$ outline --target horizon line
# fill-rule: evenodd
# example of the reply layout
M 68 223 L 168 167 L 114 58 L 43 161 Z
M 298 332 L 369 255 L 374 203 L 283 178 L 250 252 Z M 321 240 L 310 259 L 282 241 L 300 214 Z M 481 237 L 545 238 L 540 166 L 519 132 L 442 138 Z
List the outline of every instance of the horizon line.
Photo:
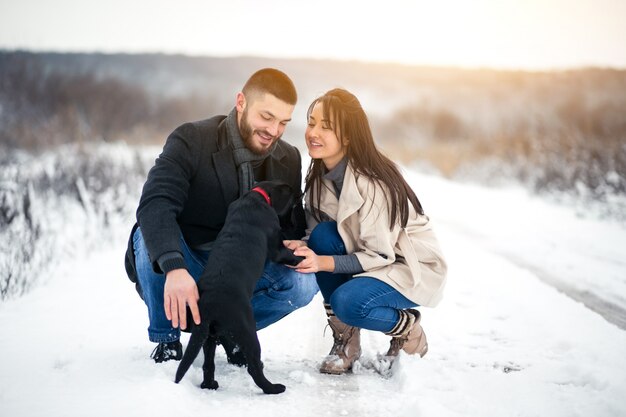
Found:
M 216 54 L 149 50 L 135 51 L 92 49 L 45 49 L 21 47 L 10 47 L 0 46 L 0 52 L 17 53 L 81 55 L 107 55 L 111 56 L 118 55 L 137 56 L 156 55 L 173 57 L 181 56 L 188 58 L 237 59 L 258 59 L 300 61 L 322 61 L 342 63 L 357 63 L 367 65 L 387 65 L 411 68 L 422 68 L 454 70 L 479 71 L 510 72 L 545 73 L 590 70 L 605 70 L 626 71 L 626 66 L 621 67 L 617 66 L 598 64 L 583 64 L 574 66 L 534 67 L 517 67 L 499 66 L 425 63 L 411 63 L 389 60 L 380 60 L 357 58 L 320 57 L 304 56 L 277 56 L 246 54 Z

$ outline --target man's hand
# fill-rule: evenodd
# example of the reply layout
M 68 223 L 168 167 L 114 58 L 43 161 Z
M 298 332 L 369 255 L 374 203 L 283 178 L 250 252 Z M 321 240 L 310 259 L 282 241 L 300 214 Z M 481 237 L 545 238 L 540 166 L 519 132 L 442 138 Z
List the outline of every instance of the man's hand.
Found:
M 172 321 L 173 328 L 179 327 L 180 322 L 180 329 L 186 329 L 187 325 L 186 318 L 187 320 L 186 305 L 190 307 L 193 319 L 196 324 L 200 324 L 200 315 L 198 307 L 199 293 L 195 280 L 191 276 L 186 269 L 176 269 L 167 273 L 164 291 L 164 302 L 165 312 L 167 319 Z

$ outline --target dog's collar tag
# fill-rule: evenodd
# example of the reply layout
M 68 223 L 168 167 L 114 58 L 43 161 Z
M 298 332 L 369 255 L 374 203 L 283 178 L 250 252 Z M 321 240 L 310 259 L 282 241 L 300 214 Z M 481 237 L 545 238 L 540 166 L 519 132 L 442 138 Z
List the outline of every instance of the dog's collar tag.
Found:
M 266 191 L 259 187 L 255 187 L 250 191 L 254 191 L 260 193 L 265 199 L 267 203 L 271 206 L 271 201 L 269 196 Z

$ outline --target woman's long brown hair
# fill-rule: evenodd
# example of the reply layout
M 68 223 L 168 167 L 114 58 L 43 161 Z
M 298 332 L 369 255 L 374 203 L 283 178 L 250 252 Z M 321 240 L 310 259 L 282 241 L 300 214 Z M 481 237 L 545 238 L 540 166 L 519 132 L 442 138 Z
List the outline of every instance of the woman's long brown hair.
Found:
M 405 227 L 408 221 L 409 213 L 409 201 L 418 213 L 423 215 L 424 211 L 417 197 L 403 177 L 395 163 L 381 153 L 376 147 L 366 114 L 357 98 L 349 92 L 343 89 L 333 89 L 313 101 L 307 112 L 307 121 L 316 103 L 321 103 L 323 107 L 323 118 L 332 122 L 332 129 L 342 143 L 348 142 L 346 154 L 350 164 L 355 170 L 356 175 L 364 175 L 377 183 L 390 193 L 388 204 L 390 212 L 390 230 L 399 219 L 401 227 Z M 312 159 L 305 180 L 305 193 L 315 187 L 315 194 L 317 198 L 317 204 L 313 204 L 311 193 L 309 202 L 313 215 L 317 221 L 322 221 L 318 210 L 321 204 L 321 197 L 322 177 L 324 173 L 322 159 Z

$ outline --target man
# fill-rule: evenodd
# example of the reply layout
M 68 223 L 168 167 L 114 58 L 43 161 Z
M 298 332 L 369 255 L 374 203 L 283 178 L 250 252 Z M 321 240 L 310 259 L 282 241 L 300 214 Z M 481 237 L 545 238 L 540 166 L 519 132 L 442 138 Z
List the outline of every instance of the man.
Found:
M 297 149 L 280 139 L 290 119 L 297 99 L 295 87 L 287 75 L 275 69 L 267 68 L 255 72 L 236 96 L 236 105 L 228 116 L 220 116 L 180 126 L 169 136 L 145 183 L 137 212 L 137 222 L 132 231 L 126 258 L 127 273 L 148 307 L 149 320 L 148 337 L 153 342 L 158 343 L 151 356 L 157 363 L 181 358 L 180 329 L 187 329 L 186 306 L 190 309 L 194 323 L 201 323 L 197 303 L 199 296 L 196 281 L 202 273 L 214 240 L 223 226 L 229 204 L 251 189 L 255 182 L 266 180 L 282 180 L 290 184 L 300 202 L 301 186 L 301 159 Z M 313 275 L 298 273 L 288 267 L 268 261 L 255 289 L 252 301 L 258 329 L 262 329 L 310 302 L 318 289 Z M 296 239 L 304 235 L 305 222 L 302 204 L 296 204 L 289 223 L 281 224 L 286 239 Z M 229 348 L 225 345 L 229 359 L 237 362 Z

